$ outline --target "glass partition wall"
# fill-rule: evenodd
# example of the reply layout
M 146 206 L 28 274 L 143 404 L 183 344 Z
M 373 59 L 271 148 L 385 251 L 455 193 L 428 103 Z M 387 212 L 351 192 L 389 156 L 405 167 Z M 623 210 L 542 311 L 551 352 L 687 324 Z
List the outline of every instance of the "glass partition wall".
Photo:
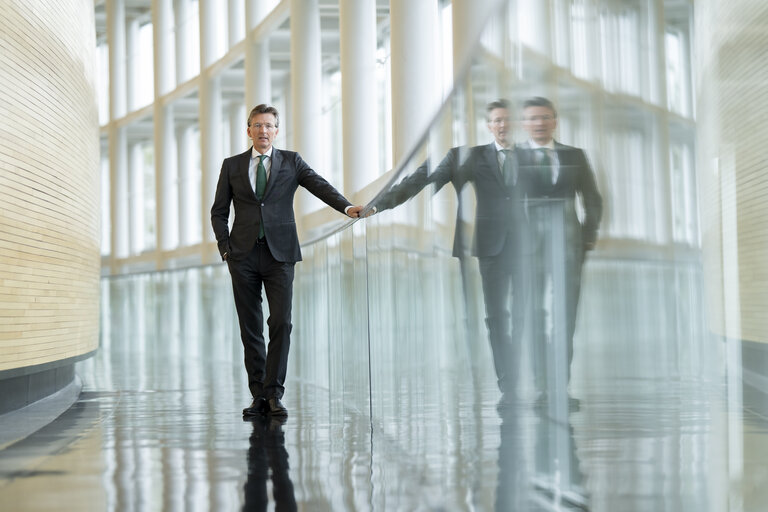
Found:
M 540 499 L 608 510 L 632 508 L 628 486 L 663 486 L 663 472 L 674 472 L 680 489 L 679 510 L 716 510 L 728 492 L 712 481 L 727 481 L 727 467 L 697 466 L 696 459 L 713 457 L 729 443 L 715 412 L 725 407 L 723 347 L 705 327 L 696 181 L 689 53 L 680 49 L 690 35 L 676 2 L 673 16 L 665 17 L 668 1 L 549 2 L 508 1 L 487 24 L 472 60 L 430 128 L 370 206 L 376 214 L 304 247 L 304 262 L 297 267 L 294 332 L 302 347 L 293 355 L 294 372 L 328 390 L 332 411 L 356 410 L 372 417 L 374 470 L 386 482 L 393 445 L 427 469 L 440 469 L 428 455 L 441 452 L 467 458 L 466 475 L 430 473 L 425 485 L 465 492 L 487 479 L 497 482 L 496 503 L 520 507 Z M 551 100 L 555 145 L 548 154 L 558 162 L 544 166 L 528 143 L 543 108 L 525 109 L 526 101 L 536 96 Z M 516 143 L 514 181 L 487 182 L 491 173 L 504 173 L 501 157 L 487 155 L 501 123 L 508 139 Z M 448 448 L 458 431 L 497 425 L 495 437 L 479 436 L 474 445 Z M 497 466 L 473 465 L 475 452 L 498 448 Z M 590 464 L 606 450 L 621 450 L 613 466 Z M 685 434 L 679 427 L 696 414 L 704 427 Z M 600 438 L 599 431 L 618 428 L 631 434 L 617 439 Z M 489 102 L 507 100 L 506 110 L 487 112 Z

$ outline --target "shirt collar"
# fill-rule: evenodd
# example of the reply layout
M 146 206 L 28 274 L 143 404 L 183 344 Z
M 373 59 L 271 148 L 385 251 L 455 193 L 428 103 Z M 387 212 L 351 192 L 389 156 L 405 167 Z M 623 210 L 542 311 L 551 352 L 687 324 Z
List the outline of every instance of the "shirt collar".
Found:
M 255 159 L 262 154 L 258 152 L 255 148 L 256 147 L 252 147 L 252 150 L 251 159 Z M 272 157 L 273 146 L 270 146 L 270 147 L 264 155 L 271 159 Z
M 530 140 L 529 138 L 528 143 L 531 149 L 537 149 L 544 148 L 552 150 L 555 150 L 554 139 L 551 139 L 548 143 L 544 145 L 540 145 L 531 139 Z
M 506 148 L 502 146 L 496 141 L 494 139 L 494 144 L 497 152 L 500 151 L 507 150 L 512 151 L 514 147 L 515 146 L 511 146 L 508 148 Z

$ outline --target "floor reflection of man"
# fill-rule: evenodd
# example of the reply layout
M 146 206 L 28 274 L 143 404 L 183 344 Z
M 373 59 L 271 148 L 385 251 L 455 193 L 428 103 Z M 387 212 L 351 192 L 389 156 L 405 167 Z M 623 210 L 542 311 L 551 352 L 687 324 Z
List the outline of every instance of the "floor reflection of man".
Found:
M 244 501 L 243 512 L 260 511 L 265 511 L 269 509 L 269 497 L 267 491 L 267 480 L 271 479 L 275 505 L 274 510 L 281 511 L 297 511 L 297 506 L 294 493 L 294 488 L 289 473 L 288 455 L 285 445 L 285 437 L 282 428 L 284 420 L 276 417 L 254 416 L 249 419 L 253 426 L 253 431 L 249 439 L 250 443 L 247 459 L 248 463 L 247 480 L 244 487 Z
M 566 382 L 570 379 L 570 368 L 573 357 L 573 342 L 581 282 L 581 274 L 586 252 L 594 249 L 602 210 L 602 202 L 591 167 L 582 149 L 562 144 L 552 138 L 557 125 L 557 113 L 551 101 L 540 96 L 526 100 L 523 106 L 523 125 L 530 138 L 516 148 L 521 172 L 526 176 L 529 220 L 530 219 L 534 276 L 532 290 L 533 312 L 532 329 L 534 337 L 533 348 L 536 358 L 536 383 L 538 391 L 546 391 L 545 371 L 546 348 L 552 339 L 554 331 L 561 332 L 565 344 Z M 548 314 L 558 311 L 554 304 L 564 302 L 563 315 L 552 316 L 553 329 L 548 329 Z M 585 209 L 583 222 L 578 219 L 576 204 L 577 196 Z M 553 229 L 559 223 L 563 228 L 563 237 L 555 239 Z M 551 295 L 546 293 L 551 285 Z
M 501 421 L 500 426 L 500 439 L 498 459 L 498 470 L 496 496 L 494 502 L 494 508 L 496 512 L 537 510 L 533 507 L 534 499 L 533 474 L 529 453 L 531 444 L 536 442 L 535 436 L 536 430 L 532 424 L 536 422 L 530 408 L 505 406 L 498 409 Z
M 478 258 L 486 313 L 486 322 L 498 384 L 506 402 L 512 399 L 517 385 L 526 293 L 526 284 L 523 255 L 527 250 L 527 223 L 524 211 L 525 186 L 519 174 L 514 154 L 509 102 L 502 99 L 488 104 L 486 108 L 486 123 L 495 140 L 489 144 L 466 148 L 454 148 L 431 172 L 427 164 L 383 195 L 375 204 L 378 210 L 391 208 L 414 196 L 428 184 L 434 184 L 437 191 L 450 181 L 459 192 L 466 183 L 472 183 L 476 196 L 475 229 L 471 253 Z M 459 250 L 461 228 L 457 222 L 454 257 Z

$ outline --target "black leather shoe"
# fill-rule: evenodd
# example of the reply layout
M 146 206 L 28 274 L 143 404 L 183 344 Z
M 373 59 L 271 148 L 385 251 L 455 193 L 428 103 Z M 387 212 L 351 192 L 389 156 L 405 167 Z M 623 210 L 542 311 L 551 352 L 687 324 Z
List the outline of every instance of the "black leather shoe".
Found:
M 273 397 L 267 400 L 269 414 L 276 416 L 287 416 L 288 414 L 287 410 L 281 402 L 279 398 Z
M 250 406 L 244 409 L 243 410 L 243 416 L 253 416 L 265 413 L 269 409 L 266 399 L 262 397 L 254 398 Z

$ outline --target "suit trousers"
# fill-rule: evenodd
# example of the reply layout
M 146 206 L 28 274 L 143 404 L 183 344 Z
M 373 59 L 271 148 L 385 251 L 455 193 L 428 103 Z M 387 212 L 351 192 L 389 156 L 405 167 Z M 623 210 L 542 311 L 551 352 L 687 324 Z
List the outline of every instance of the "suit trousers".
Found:
M 280 262 L 274 259 L 265 240 L 258 241 L 244 259 L 235 261 L 228 261 L 244 351 L 244 360 L 248 378 L 248 386 L 253 397 L 282 398 L 286 373 L 292 326 L 291 320 L 292 290 L 295 262 Z M 263 333 L 262 284 L 269 304 L 269 317 L 267 321 L 269 332 L 269 345 L 266 347 Z
M 525 311 L 529 287 L 529 281 L 526 276 L 525 268 L 524 245 L 512 233 L 508 233 L 502 251 L 497 255 L 478 258 L 486 312 L 486 323 L 499 387 L 502 392 L 514 392 L 518 379 Z

